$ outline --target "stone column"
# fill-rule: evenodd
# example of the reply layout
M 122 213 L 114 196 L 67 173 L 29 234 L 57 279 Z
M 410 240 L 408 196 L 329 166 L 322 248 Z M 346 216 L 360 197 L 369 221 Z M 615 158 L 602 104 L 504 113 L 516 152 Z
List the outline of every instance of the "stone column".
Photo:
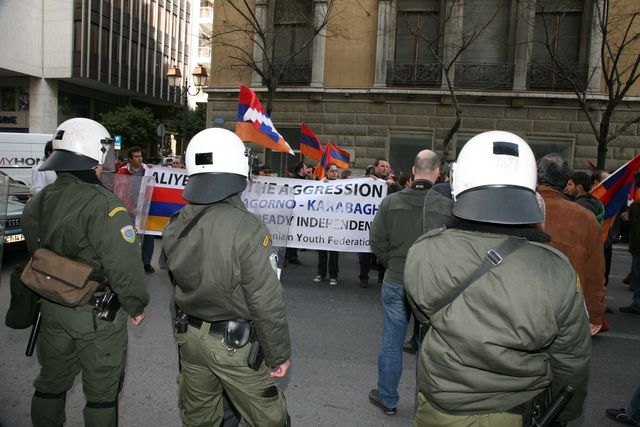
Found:
M 588 91 L 597 93 L 601 93 L 601 78 L 602 72 L 601 53 L 600 48 L 603 42 L 602 29 L 600 23 L 602 16 L 603 6 L 603 0 L 598 0 L 593 3 L 592 19 L 589 44 L 589 55 L 588 60 L 589 64 L 588 69 L 589 74 Z
M 29 88 L 29 132 L 34 133 L 53 133 L 58 125 L 58 119 L 57 115 L 58 107 L 58 84 L 57 80 L 31 77 Z
M 326 34 L 326 26 L 324 26 L 315 37 L 312 44 L 312 66 L 311 87 L 323 87 L 324 85 L 325 48 Z M 316 29 L 322 26 L 326 19 L 327 9 L 327 0 L 314 0 L 314 24 Z
M 394 12 L 393 1 L 389 0 L 380 0 L 378 7 L 378 14 L 377 37 L 374 87 L 387 87 L 387 63 L 390 59 L 392 36 L 392 25 Z
M 527 88 L 527 75 L 531 54 L 535 22 L 535 0 L 521 0 L 518 5 L 515 39 L 514 72 L 514 82 L 513 91 L 525 91 Z
M 255 11 L 255 18 L 260 27 L 266 30 L 267 26 L 267 6 L 267 0 L 256 0 Z M 260 66 L 264 60 L 264 54 L 263 50 L 264 46 L 262 46 L 263 41 L 258 34 L 254 34 L 253 61 Z M 253 71 L 252 78 L 252 86 L 263 86 L 262 77 L 257 72 Z

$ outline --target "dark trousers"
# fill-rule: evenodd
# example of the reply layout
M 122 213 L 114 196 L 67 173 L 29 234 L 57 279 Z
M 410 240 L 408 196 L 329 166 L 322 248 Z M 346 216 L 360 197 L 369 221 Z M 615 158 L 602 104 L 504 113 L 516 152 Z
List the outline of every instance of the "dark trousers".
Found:
M 318 250 L 318 257 L 317 274 L 320 276 L 325 277 L 327 273 L 327 259 L 328 261 L 328 265 L 329 277 L 333 279 L 337 279 L 339 268 L 338 269 L 339 261 L 339 252 L 334 251 L 330 251 Z
M 611 270 L 612 256 L 612 245 L 605 245 L 604 251 L 605 263 L 605 286 L 609 285 L 608 284 L 609 276 Z
M 360 267 L 360 271 L 359 278 L 362 280 L 368 280 L 369 276 L 369 271 L 371 270 L 372 266 L 376 266 L 378 270 L 378 281 L 380 282 L 383 277 L 384 277 L 385 269 L 380 263 L 378 263 L 377 259 L 373 253 L 359 253 L 358 256 Z
M 151 235 L 145 234 L 142 239 L 142 259 L 144 265 L 149 265 L 151 262 L 154 250 L 155 236 Z

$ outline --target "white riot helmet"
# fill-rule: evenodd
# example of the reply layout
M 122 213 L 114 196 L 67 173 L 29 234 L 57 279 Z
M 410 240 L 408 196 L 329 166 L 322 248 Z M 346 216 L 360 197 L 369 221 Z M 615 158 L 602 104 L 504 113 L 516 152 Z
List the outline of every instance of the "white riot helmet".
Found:
M 183 192 L 183 199 L 195 204 L 207 204 L 217 202 L 242 191 L 246 188 L 249 171 L 248 151 L 240 138 L 234 133 L 228 130 L 220 128 L 208 128 L 195 135 L 190 141 L 186 151 L 185 165 L 189 179 Z
M 109 154 L 113 155 L 113 142 L 108 131 L 98 122 L 84 118 L 73 118 L 62 123 L 56 130 L 53 141 L 53 152 L 41 166 L 39 170 L 70 171 L 89 170 L 98 165 L 104 164 Z
M 535 157 L 531 149 L 523 139 L 509 132 L 497 131 L 489 131 L 475 136 L 466 143 L 459 154 L 457 162 L 452 165 L 452 193 L 454 200 L 453 215 L 460 218 L 474 221 L 503 224 L 531 224 L 544 222 L 544 216 L 536 199 L 537 170 Z

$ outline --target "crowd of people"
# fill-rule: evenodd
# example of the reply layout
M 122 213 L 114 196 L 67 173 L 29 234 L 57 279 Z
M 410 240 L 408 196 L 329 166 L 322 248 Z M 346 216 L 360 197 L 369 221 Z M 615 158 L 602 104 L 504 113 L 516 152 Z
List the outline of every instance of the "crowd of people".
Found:
M 604 206 L 588 193 L 591 186 L 605 178 L 605 170 L 591 175 L 573 171 L 557 152 L 538 159 L 524 140 L 509 132 L 491 131 L 474 136 L 462 149 L 448 179 L 437 154 L 429 149 L 417 152 L 411 171 L 392 176 L 389 161 L 379 157 L 365 175 L 385 182 L 388 191 L 370 226 L 371 253 L 358 254 L 360 287 L 369 288 L 369 271 L 377 268 L 383 320 L 376 386 L 368 392 L 369 401 L 389 417 L 397 414 L 403 350 L 418 352 L 417 403 L 414 426 L 464 426 L 471 425 L 532 426 L 568 392 L 572 396 L 553 424 L 562 426 L 581 415 L 587 389 L 592 337 L 607 330 L 605 298 L 613 240 L 602 236 Z M 175 334 L 180 356 L 180 403 L 184 425 L 237 426 L 242 418 L 247 425 L 275 427 L 292 425 L 283 393 L 275 379 L 288 375 L 291 347 L 284 298 L 269 230 L 245 207 L 240 197 L 250 175 L 250 159 L 241 140 L 231 131 L 211 127 L 197 134 L 188 145 L 184 165 L 189 178 L 182 197 L 190 203 L 173 216 L 163 233 L 161 265 L 168 270 L 175 289 Z M 84 415 L 86 425 L 117 426 L 118 397 L 126 363 L 126 316 L 134 326 L 141 324 L 149 299 L 143 272 L 152 273 L 153 237 L 137 237 L 129 211 L 98 179 L 107 155 L 109 134 L 99 123 L 86 119 L 72 119 L 60 125 L 47 159 L 37 172 L 55 171 L 55 181 L 36 194 L 25 208 L 23 226 L 30 253 L 44 245 L 62 255 L 81 261 L 106 274 L 119 303 L 113 319 L 97 318 L 93 303 L 71 307 L 44 300 L 39 305 L 43 317 L 37 355 L 41 366 L 32 402 L 32 423 L 38 426 L 63 425 L 66 393 L 80 371 L 87 400 Z M 314 282 L 338 286 L 339 252 L 319 250 Z M 620 218 L 632 224 L 631 245 L 635 281 L 640 280 L 640 204 L 637 200 Z M 132 147 L 116 175 L 143 176 L 146 169 L 140 147 Z M 627 408 L 606 410 L 609 417 L 621 423 L 639 425 L 639 390 Z M 288 171 L 293 179 L 315 179 L 312 168 L 302 161 Z M 326 182 L 353 176 L 330 162 L 324 169 Z M 632 303 L 619 311 L 640 315 L 640 286 L 636 286 Z M 300 263 L 297 249 L 289 248 L 286 255 L 287 263 Z M 413 314 L 415 332 L 409 343 L 403 342 Z M 254 169 L 255 174 L 270 175 L 271 169 L 265 165 Z M 105 288 L 95 294 L 102 299 Z M 44 204 L 48 215 L 40 215 Z

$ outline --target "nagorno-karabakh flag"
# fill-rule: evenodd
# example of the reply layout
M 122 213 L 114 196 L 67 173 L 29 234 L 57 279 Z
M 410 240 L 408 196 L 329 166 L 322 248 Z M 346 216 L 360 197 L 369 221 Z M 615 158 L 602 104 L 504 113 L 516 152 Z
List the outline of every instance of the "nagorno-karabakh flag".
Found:
M 240 91 L 239 102 L 237 114 L 236 133 L 242 141 L 255 143 L 275 151 L 286 152 L 293 155 L 294 153 L 289 145 L 277 131 L 270 118 L 264 111 L 255 92 L 245 86 L 241 86 Z
M 301 123 L 300 155 L 306 156 L 318 161 L 320 161 L 322 157 L 324 150 L 320 142 L 316 136 L 305 123 Z
M 182 198 L 182 194 L 186 180 L 186 170 L 163 167 L 155 167 L 147 170 L 147 175 L 154 176 L 155 182 L 147 219 L 147 234 L 161 235 L 165 225 L 169 223 L 171 216 L 189 203 Z
M 627 203 L 628 198 L 634 183 L 634 176 L 640 166 L 640 154 L 621 167 L 590 191 L 591 194 L 602 202 L 605 208 L 603 227 L 603 240 L 606 240 L 609 230 L 623 206 Z

